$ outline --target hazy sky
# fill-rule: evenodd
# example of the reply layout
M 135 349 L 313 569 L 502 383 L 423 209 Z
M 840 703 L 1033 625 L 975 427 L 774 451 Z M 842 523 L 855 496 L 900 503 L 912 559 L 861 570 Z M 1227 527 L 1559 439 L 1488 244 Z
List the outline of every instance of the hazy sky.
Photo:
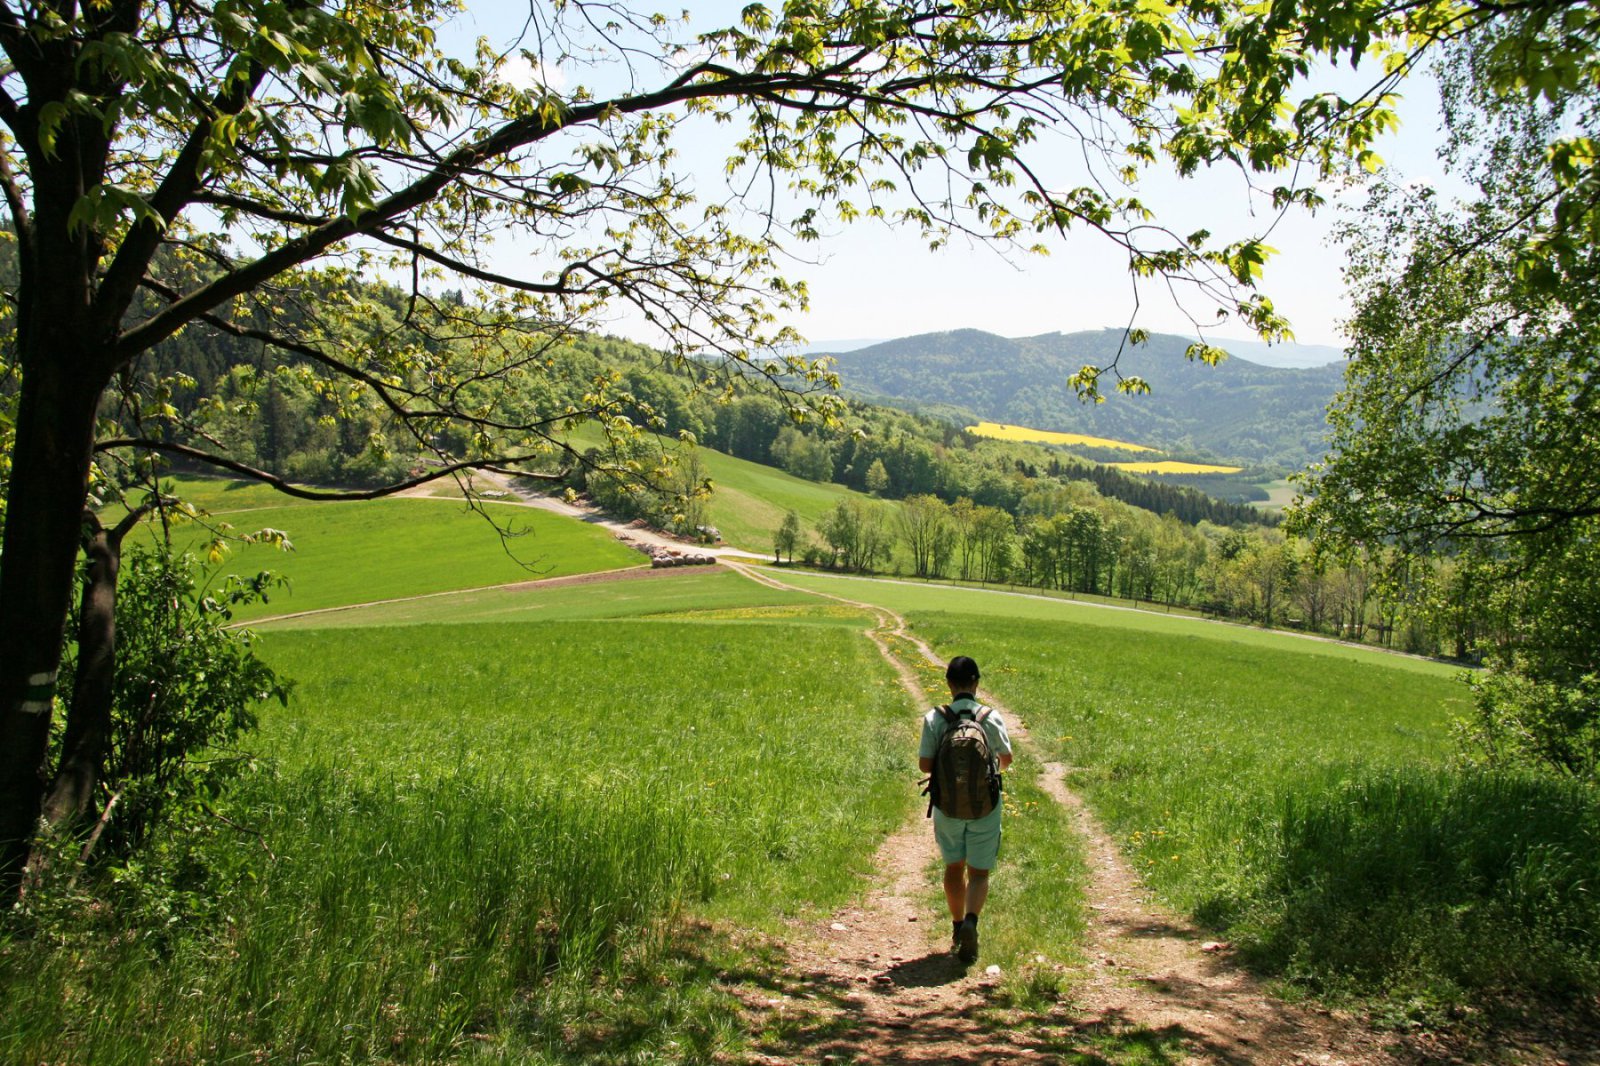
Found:
M 1121 252 L 1105 240 L 1084 233 L 1050 241 L 1050 256 L 999 252 L 958 239 L 942 251 L 930 252 L 916 232 L 864 221 L 797 249 L 806 257 L 787 273 L 807 280 L 811 293 L 811 312 L 791 323 L 812 342 L 865 338 L 888 338 L 939 330 L 975 328 L 1012 336 L 1126 325 L 1135 308 L 1134 293 Z M 1297 211 L 1277 223 L 1267 241 L 1280 252 L 1269 265 L 1263 288 L 1290 319 L 1299 342 L 1343 346 L 1337 325 L 1347 310 L 1340 277 L 1340 253 L 1327 240 L 1338 213 L 1332 203 L 1314 215 Z M 1187 181 L 1156 175 L 1140 191 L 1162 222 L 1178 233 L 1205 227 L 1218 237 L 1238 238 L 1263 229 L 1274 217 L 1270 204 L 1252 201 L 1238 174 L 1218 172 Z M 1402 130 L 1378 145 L 1379 153 L 1412 180 L 1436 180 L 1437 98 L 1432 83 L 1422 79 L 1407 87 Z M 726 151 L 714 137 L 691 136 L 682 147 L 681 169 L 695 179 L 706 199 L 724 199 L 723 167 Z M 458 29 L 504 43 L 519 31 L 525 6 L 477 1 Z M 1191 333 L 1192 326 L 1159 284 L 1146 280 L 1141 287 L 1137 324 L 1153 331 Z M 693 18 L 699 27 L 737 17 L 738 5 L 699 4 Z M 1363 72 L 1328 72 L 1327 84 L 1348 92 L 1372 79 Z M 648 325 L 620 318 L 609 324 L 612 331 L 650 341 Z M 1215 328 L 1211 335 L 1221 339 L 1251 337 L 1248 329 L 1232 323 Z M 1060 145 L 1062 185 L 1073 184 L 1068 142 Z M 1210 319 L 1214 305 L 1197 299 L 1189 306 L 1203 322 Z

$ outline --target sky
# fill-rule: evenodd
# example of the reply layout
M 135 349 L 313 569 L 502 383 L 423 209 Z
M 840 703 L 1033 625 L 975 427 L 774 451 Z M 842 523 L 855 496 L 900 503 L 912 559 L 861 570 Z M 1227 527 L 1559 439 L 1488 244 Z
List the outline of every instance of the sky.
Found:
M 786 274 L 808 281 L 811 309 L 788 322 L 815 345 L 972 328 L 1014 337 L 1136 324 L 1153 332 L 1195 333 L 1192 320 L 1158 285 L 1147 281 L 1136 299 L 1121 251 L 1102 238 L 1080 233 L 1050 240 L 1046 257 L 958 239 L 932 253 L 917 232 L 868 221 L 836 229 L 819 242 L 802 246 Z M 1330 242 L 1341 196 L 1329 188 L 1330 203 L 1314 214 L 1299 210 L 1277 221 L 1266 241 L 1277 250 L 1261 287 L 1290 320 L 1296 342 L 1343 347 L 1339 324 L 1349 311 L 1340 276 L 1341 254 Z M 1204 226 L 1220 238 L 1259 232 L 1277 216 L 1258 194 L 1252 197 L 1236 173 L 1215 173 L 1188 180 L 1156 174 L 1140 190 L 1164 224 L 1180 233 Z M 1377 152 L 1410 180 L 1441 182 L 1434 149 L 1438 139 L 1438 96 L 1431 81 L 1418 78 L 1405 88 L 1401 129 L 1377 144 Z M 727 195 L 722 178 L 726 140 L 692 134 L 682 146 L 681 167 L 711 200 Z M 455 31 L 504 43 L 520 32 L 527 9 L 520 4 L 475 0 Z M 698 28 L 737 18 L 737 5 L 699 4 L 693 18 Z M 609 331 L 648 342 L 656 341 L 648 324 L 621 315 L 606 324 Z M 1327 71 L 1316 81 L 1348 92 L 1372 79 L 1366 72 Z M 1209 327 L 1208 340 L 1249 339 L 1254 334 L 1236 321 Z M 1209 324 L 1215 305 L 1193 300 L 1188 311 Z M 573 75 L 554 69 L 545 74 L 556 85 Z M 1359 203 L 1359 193 L 1348 193 L 1341 199 Z

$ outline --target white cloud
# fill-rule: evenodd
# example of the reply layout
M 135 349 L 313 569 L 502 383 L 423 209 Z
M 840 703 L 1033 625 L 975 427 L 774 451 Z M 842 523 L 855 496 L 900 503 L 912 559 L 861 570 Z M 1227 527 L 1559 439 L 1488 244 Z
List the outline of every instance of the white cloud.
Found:
M 527 52 L 507 57 L 499 69 L 499 78 L 516 89 L 527 90 L 542 86 L 553 91 L 559 91 L 567 86 L 567 77 L 560 67 L 548 66 Z

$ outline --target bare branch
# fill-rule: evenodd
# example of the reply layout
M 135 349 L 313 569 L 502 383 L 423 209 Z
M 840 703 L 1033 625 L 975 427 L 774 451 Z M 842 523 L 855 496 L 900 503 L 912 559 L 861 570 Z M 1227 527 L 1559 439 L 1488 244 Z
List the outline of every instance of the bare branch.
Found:
M 350 501 L 382 498 L 430 483 L 463 470 L 494 469 L 519 477 L 551 483 L 560 483 L 571 472 L 565 470 L 552 473 L 505 469 L 512 464 L 545 460 L 546 456 L 533 454 L 501 456 L 461 461 L 445 465 L 427 474 L 367 490 L 323 491 L 308 489 L 268 472 L 243 463 L 181 444 L 151 439 L 124 438 L 100 442 L 95 447 L 96 453 L 125 449 L 140 449 L 179 456 L 220 468 L 269 485 L 288 496 L 317 501 Z

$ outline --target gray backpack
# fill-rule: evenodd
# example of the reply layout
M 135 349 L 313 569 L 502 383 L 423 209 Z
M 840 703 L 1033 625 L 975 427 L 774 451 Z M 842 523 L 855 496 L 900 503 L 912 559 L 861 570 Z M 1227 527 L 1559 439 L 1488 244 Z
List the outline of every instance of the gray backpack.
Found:
M 969 712 L 957 713 L 949 705 L 937 709 L 948 725 L 939 742 L 928 782 L 929 818 L 935 806 L 948 817 L 966 820 L 981 818 L 992 812 L 999 803 L 1001 781 L 983 723 L 992 712 L 988 707 L 980 707 L 974 716 Z

